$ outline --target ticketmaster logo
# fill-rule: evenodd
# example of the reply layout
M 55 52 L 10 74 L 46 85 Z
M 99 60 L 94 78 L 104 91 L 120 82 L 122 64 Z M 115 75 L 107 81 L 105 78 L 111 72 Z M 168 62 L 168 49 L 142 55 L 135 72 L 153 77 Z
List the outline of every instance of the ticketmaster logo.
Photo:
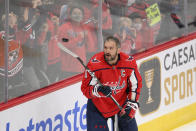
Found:
M 28 127 L 26 124 L 26 127 L 23 127 L 17 130 L 16 127 L 17 125 L 12 124 L 14 123 L 8 122 L 6 124 L 5 131 L 62 131 L 65 129 L 68 131 L 74 131 L 85 130 L 87 129 L 86 122 L 86 110 L 87 106 L 85 103 L 81 108 L 78 104 L 78 101 L 75 102 L 75 107 L 66 111 L 65 114 L 58 114 L 53 118 L 47 118 L 44 120 L 38 121 L 40 122 L 35 121 L 35 118 L 30 118 L 29 122 L 28 123 Z M 69 118 L 73 118 L 73 122 L 71 119 Z

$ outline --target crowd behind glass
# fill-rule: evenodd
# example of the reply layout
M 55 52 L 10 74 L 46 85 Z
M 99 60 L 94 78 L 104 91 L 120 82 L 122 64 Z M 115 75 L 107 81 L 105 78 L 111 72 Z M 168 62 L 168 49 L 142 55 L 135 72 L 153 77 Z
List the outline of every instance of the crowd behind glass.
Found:
M 20 96 L 47 86 L 70 77 L 74 76 L 83 72 L 84 70 L 78 61 L 68 54 L 64 52 L 58 47 L 58 43 L 62 43 L 66 47 L 75 53 L 79 55 L 86 64 L 93 54 L 102 50 L 103 48 L 103 41 L 107 36 L 112 35 L 120 39 L 121 45 L 121 51 L 131 55 L 143 52 L 153 47 L 189 34 L 195 31 L 195 12 L 196 1 L 192 0 L 33 0 L 29 1 L 23 0 L 9 0 L 9 6 L 5 4 L 5 0 L 0 0 L 0 85 L 0 102 Z M 8 52 L 5 52 L 5 43 L 8 43 Z M 9 55 L 6 60 L 5 54 Z M 8 66 L 6 68 L 5 66 L 6 61 Z M 9 13 L 4 13 L 9 9 Z M 5 73 L 5 69 L 7 69 L 8 73 Z M 6 90 L 8 91 L 8 95 L 6 95 Z M 9 29 L 9 33 L 5 32 Z M 5 81 L 8 80 L 8 85 Z

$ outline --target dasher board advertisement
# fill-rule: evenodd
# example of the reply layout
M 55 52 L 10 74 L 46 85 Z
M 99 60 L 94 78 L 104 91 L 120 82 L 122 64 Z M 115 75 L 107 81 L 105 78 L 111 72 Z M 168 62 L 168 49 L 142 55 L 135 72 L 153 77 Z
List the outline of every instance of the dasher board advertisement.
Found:
M 145 58 L 138 60 L 137 62 L 139 66 L 139 70 L 142 76 L 143 82 L 142 80 L 143 85 L 141 93 L 140 102 L 140 108 L 137 117 L 140 119 L 137 119 L 139 124 L 141 124 L 159 117 L 171 112 L 189 105 L 196 102 L 196 40 L 192 40 L 185 43 L 163 51 Z
M 143 81 L 143 85 L 141 93 L 140 102 L 140 107 L 136 114 L 136 119 L 139 125 L 150 121 L 157 118 L 185 107 L 194 103 L 196 103 L 196 40 L 192 40 L 176 46 L 159 52 L 150 56 L 137 60 L 138 68 L 141 74 Z M 81 81 L 74 84 L 34 99 L 15 106 L 11 108 L 4 110 L 0 112 L 0 131 L 79 131 L 86 130 L 86 103 L 87 99 L 85 98 L 80 89 Z

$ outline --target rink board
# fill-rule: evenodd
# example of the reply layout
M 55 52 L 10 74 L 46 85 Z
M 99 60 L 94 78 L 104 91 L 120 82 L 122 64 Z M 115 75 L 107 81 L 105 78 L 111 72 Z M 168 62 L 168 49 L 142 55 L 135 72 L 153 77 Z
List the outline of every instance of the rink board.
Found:
M 145 58 L 137 61 L 140 66 L 144 70 L 141 70 L 143 80 L 143 91 L 141 97 L 141 103 L 143 104 L 142 108 L 137 116 L 140 127 L 139 127 L 141 131 L 158 131 L 156 130 L 162 131 L 166 131 L 179 126 L 188 122 L 192 120 L 196 119 L 196 59 L 196 40 L 192 40 L 185 43 L 163 51 Z M 149 70 L 154 67 L 152 63 L 156 63 L 160 68 L 160 73 L 158 68 L 154 68 L 154 77 L 155 81 L 151 88 L 151 97 L 154 101 L 148 104 L 149 96 L 145 94 L 148 94 L 148 90 L 147 86 L 145 79 L 145 73 L 142 73 Z M 160 90 L 156 89 L 160 87 Z M 158 81 L 160 78 L 160 83 Z M 160 96 L 157 95 L 160 94 Z
M 184 43 L 159 52 L 137 60 L 138 67 L 143 79 L 143 86 L 140 99 L 140 109 L 136 114 L 136 118 L 139 126 L 139 130 L 144 131 L 164 131 L 169 130 L 187 122 L 196 119 L 196 47 L 196 40 L 191 40 Z M 26 97 L 19 98 L 15 101 L 12 102 L 13 107 L 2 109 L 1 106 L 0 119 L 0 131 L 30 131 L 28 130 L 37 131 L 69 131 L 86 130 L 86 99 L 80 90 L 81 80 L 74 84 L 55 90 L 51 87 L 52 92 L 48 91 L 50 93 L 40 93 L 43 95 L 37 95 L 39 92 L 30 95 L 33 99 Z M 151 71 L 153 77 L 147 82 L 146 73 Z M 20 100 L 24 102 L 16 102 Z M 149 84 L 151 87 L 147 88 Z M 14 102 L 17 103 L 15 106 Z

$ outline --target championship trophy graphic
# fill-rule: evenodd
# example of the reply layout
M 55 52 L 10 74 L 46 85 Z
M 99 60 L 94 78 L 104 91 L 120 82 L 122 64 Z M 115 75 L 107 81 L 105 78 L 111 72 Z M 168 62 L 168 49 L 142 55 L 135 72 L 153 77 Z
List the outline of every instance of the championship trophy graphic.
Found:
M 140 63 L 139 70 L 139 72 L 141 72 L 143 87 L 141 91 L 140 102 L 141 109 L 140 107 L 139 110 L 142 115 L 146 115 L 157 110 L 158 110 L 159 106 L 160 106 L 161 98 L 161 66 L 160 61 L 158 57 L 154 57 L 147 59 Z
M 148 89 L 148 95 L 149 93 L 148 99 L 146 103 L 147 104 L 152 103 L 154 101 L 151 96 L 151 89 L 154 77 L 154 69 L 150 69 L 150 70 L 145 71 L 145 79 L 146 85 Z

